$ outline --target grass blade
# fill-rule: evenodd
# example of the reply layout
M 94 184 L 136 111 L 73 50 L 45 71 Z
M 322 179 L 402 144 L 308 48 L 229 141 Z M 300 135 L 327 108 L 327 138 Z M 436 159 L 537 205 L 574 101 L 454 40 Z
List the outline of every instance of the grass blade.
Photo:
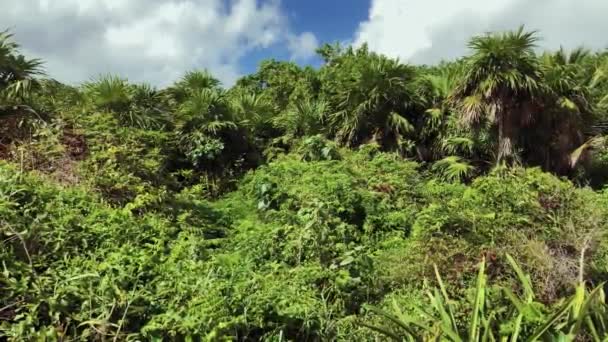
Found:
M 571 307 L 573 303 L 573 298 L 572 298 L 567 302 L 555 313 L 550 317 L 544 325 L 537 329 L 531 337 L 527 341 L 531 342 L 539 339 L 542 335 L 565 315 Z
M 441 293 L 443 296 L 445 300 L 446 305 L 448 309 L 448 312 L 451 323 L 451 326 L 454 331 L 457 331 L 456 321 L 450 303 L 450 299 L 447 293 L 447 291 L 442 279 L 439 273 L 438 269 L 436 265 L 433 265 L 435 274 L 440 287 Z
M 516 273 L 524 289 L 525 296 L 527 302 L 531 302 L 535 297 L 533 289 L 528 275 L 526 275 L 514 259 L 508 254 L 506 256 L 507 260 L 513 269 Z
M 485 267 L 485 258 L 483 258 L 479 269 L 474 303 L 473 304 L 473 314 L 471 318 L 470 326 L 469 331 L 469 341 L 476 341 L 479 339 L 480 323 L 480 315 L 483 311 L 483 306 L 485 298 L 485 288 L 486 284 Z

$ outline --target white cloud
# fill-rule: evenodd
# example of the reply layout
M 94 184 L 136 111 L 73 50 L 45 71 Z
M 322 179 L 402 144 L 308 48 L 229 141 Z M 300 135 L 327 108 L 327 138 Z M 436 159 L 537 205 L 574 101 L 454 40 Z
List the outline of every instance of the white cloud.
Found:
M 314 56 L 319 45 L 318 41 L 315 35 L 309 32 L 305 32 L 298 36 L 293 36 L 288 39 L 288 48 L 291 53 L 291 58 L 298 60 L 305 60 L 310 58 Z
M 231 84 L 240 75 L 239 60 L 249 52 L 283 42 L 292 47 L 291 53 L 306 58 L 306 47 L 291 45 L 295 39 L 305 45 L 317 39 L 310 33 L 298 35 L 291 32 L 279 0 L 108 0 L 4 0 L 0 14 L 0 22 L 12 29 L 18 41 L 29 55 L 42 58 L 50 75 L 66 82 L 80 82 L 100 74 L 115 73 L 126 76 L 133 81 L 145 81 L 159 85 L 165 85 L 175 80 L 188 70 L 196 68 L 207 68 L 226 84 Z
M 354 39 L 356 46 L 367 41 L 371 49 L 392 56 L 418 63 L 435 63 L 443 59 L 455 58 L 467 53 L 466 43 L 472 35 L 498 30 L 513 29 L 523 24 L 528 28 L 539 30 L 542 39 L 540 43 L 541 48 L 555 49 L 562 45 L 568 49 L 581 45 L 597 49 L 608 47 L 608 41 L 605 37 L 608 27 L 605 15 L 608 11 L 608 1 L 604 0 L 461 0 L 372 0 L 368 20 L 361 23 Z

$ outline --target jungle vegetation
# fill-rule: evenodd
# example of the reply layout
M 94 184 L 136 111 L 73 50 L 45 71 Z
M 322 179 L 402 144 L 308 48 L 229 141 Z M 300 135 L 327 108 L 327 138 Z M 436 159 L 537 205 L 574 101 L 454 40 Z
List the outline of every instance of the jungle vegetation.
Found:
M 325 62 L 318 69 L 289 62 L 268 60 L 227 89 L 206 70 L 192 70 L 166 88 L 133 83 L 117 75 L 104 75 L 79 85 L 61 84 L 45 72 L 43 61 L 23 56 L 10 31 L 0 33 L 0 337 L 12 341 L 385 341 L 607 341 L 608 315 L 604 283 L 608 278 L 608 151 L 605 138 L 608 127 L 608 51 L 573 50 L 541 51 L 536 44 L 541 34 L 523 28 L 471 37 L 468 56 L 434 65 L 413 65 L 361 48 L 325 45 L 318 52 Z

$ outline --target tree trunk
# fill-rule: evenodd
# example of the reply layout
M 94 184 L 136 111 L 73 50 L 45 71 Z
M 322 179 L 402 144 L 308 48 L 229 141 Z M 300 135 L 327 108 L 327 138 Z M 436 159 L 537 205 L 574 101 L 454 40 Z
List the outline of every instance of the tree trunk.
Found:
M 498 138 L 498 148 L 497 163 L 505 162 L 509 164 L 513 162 L 514 152 L 514 143 L 516 131 L 513 118 L 513 114 L 510 110 L 506 110 L 501 113 L 496 113 L 499 115 L 498 122 L 499 137 Z

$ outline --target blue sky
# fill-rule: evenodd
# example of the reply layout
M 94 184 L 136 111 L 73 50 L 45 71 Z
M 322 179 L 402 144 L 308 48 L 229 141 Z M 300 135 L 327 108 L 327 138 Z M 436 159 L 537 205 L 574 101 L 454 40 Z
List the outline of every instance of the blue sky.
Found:
M 291 23 L 296 31 L 310 31 L 315 34 L 320 41 L 324 42 L 343 41 L 351 39 L 359 24 L 367 19 L 370 6 L 370 0 L 285 0 L 283 3 Z
M 573 48 L 582 45 L 595 49 L 608 48 L 607 0 L 317 0 L 0 0 L 0 25 L 12 30 L 26 55 L 43 59 L 49 76 L 67 83 L 77 84 L 105 74 L 116 74 L 135 82 L 144 82 L 163 87 L 180 78 L 187 70 L 208 69 L 228 87 L 246 73 L 253 72 L 262 59 L 293 60 L 301 64 L 320 65 L 314 51 L 322 43 L 340 41 L 359 46 L 366 42 L 372 50 L 406 62 L 430 64 L 468 54 L 466 45 L 471 36 L 490 31 L 513 29 L 524 23 L 527 28 L 540 30 L 542 38 L 539 49 Z
M 320 44 L 338 42 L 347 42 L 351 40 L 360 23 L 367 19 L 371 0 L 284 0 L 282 4 L 291 28 L 296 32 L 310 32 L 314 34 Z M 241 68 L 244 73 L 254 72 L 259 62 L 267 58 L 290 60 L 290 52 L 281 43 L 270 48 L 253 51 L 241 60 Z M 317 57 L 306 60 L 297 60 L 301 64 L 309 64 L 317 67 L 321 62 Z

